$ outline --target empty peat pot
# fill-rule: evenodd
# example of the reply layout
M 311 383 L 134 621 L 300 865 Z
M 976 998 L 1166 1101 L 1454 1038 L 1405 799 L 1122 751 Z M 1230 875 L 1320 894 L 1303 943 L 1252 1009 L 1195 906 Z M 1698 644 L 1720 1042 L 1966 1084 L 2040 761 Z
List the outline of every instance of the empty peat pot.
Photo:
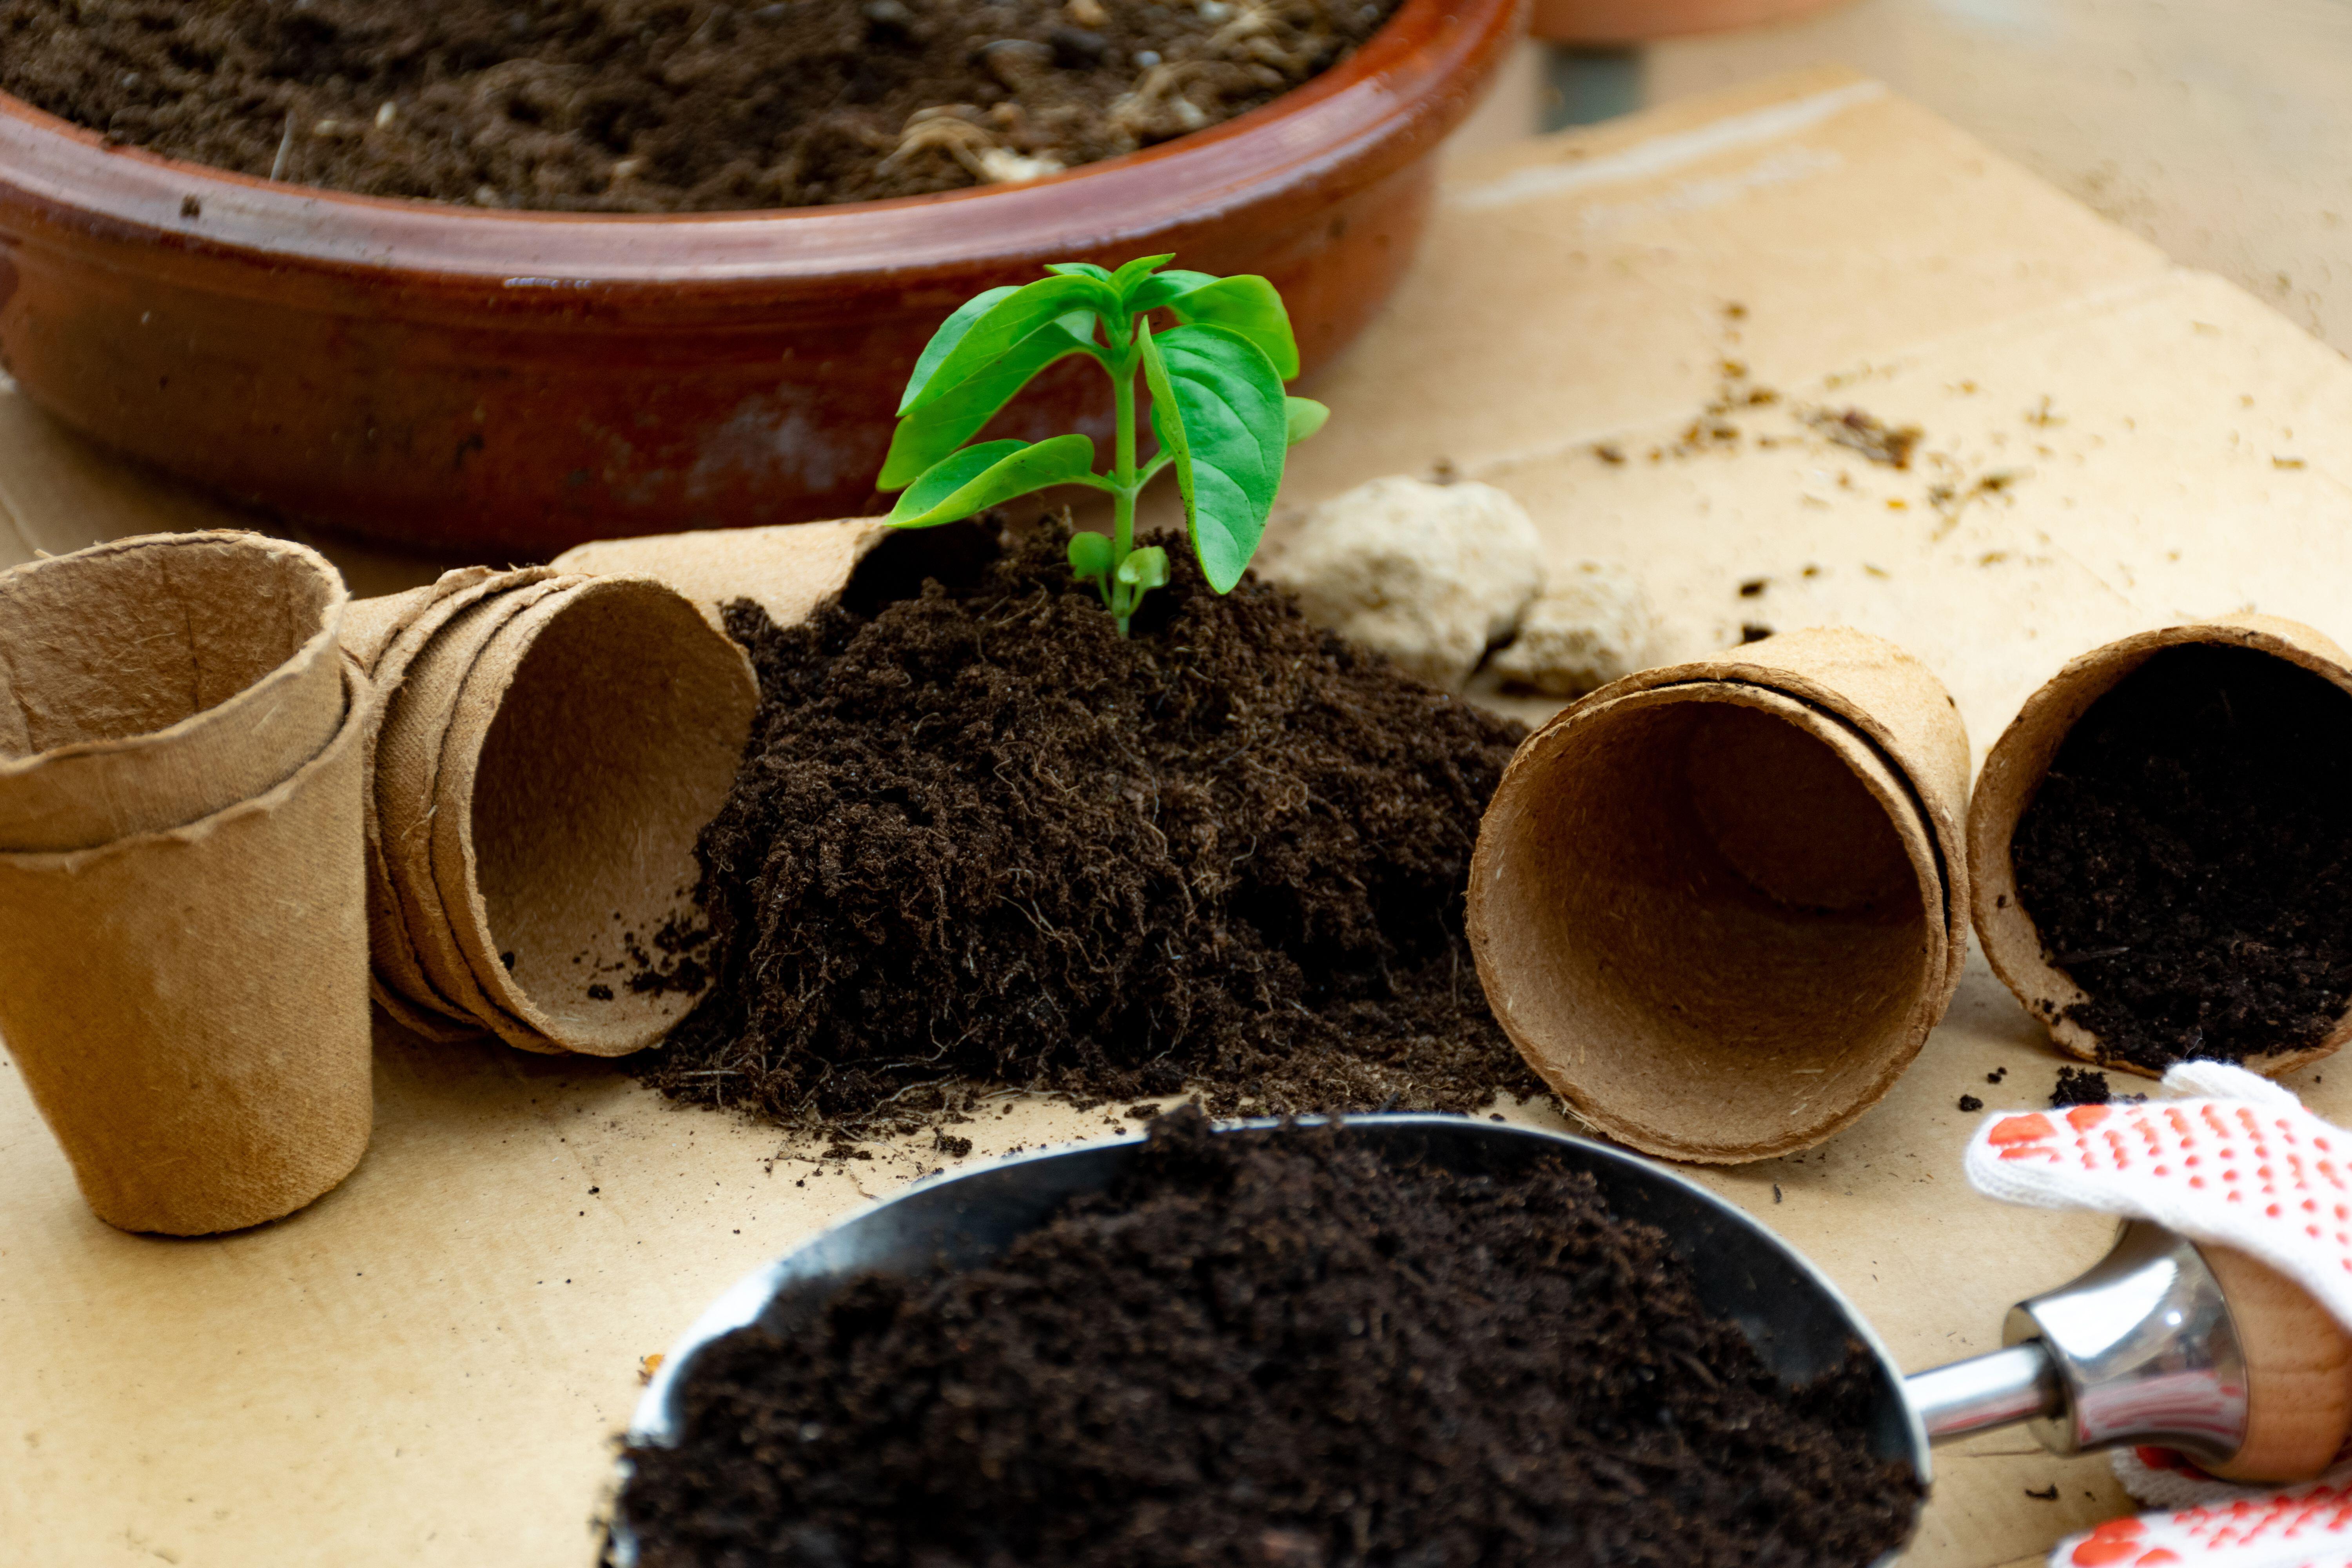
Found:
M 1755 1160 L 1811 1146 L 1847 1124 L 1887 1092 L 1948 1005 L 1965 956 L 1967 741 L 1956 707 L 1927 668 L 1891 644 L 1849 628 L 1822 628 L 1773 637 L 1708 660 L 1644 671 L 1588 695 L 1528 738 L 1507 770 L 1481 825 L 1468 889 L 1468 929 L 1481 979 L 1496 1018 L 1530 1064 L 1579 1116 L 1612 1138 L 1663 1157 L 1717 1163 Z
M 1593 1142 L 1455 1116 L 1395 1115 L 1350 1118 L 1345 1125 L 1390 1164 L 1501 1173 L 1547 1158 L 1590 1176 L 1616 1218 L 1654 1226 L 1690 1272 L 1702 1306 L 1736 1325 L 1776 1378 L 1791 1389 L 1832 1373 L 1858 1342 L 1873 1365 L 1866 1401 L 1853 1418 L 1869 1455 L 1906 1468 L 1924 1493 L 1932 1476 L 1927 1446 L 2021 1422 L 2059 1454 L 2137 1444 L 2163 1444 L 2240 1479 L 2303 1479 L 2326 1467 L 2348 1425 L 2344 1332 L 2298 1288 L 2239 1253 L 2201 1249 L 2150 1224 L 2126 1223 L 2108 1256 L 2072 1283 L 2021 1302 L 2008 1315 L 2004 1350 L 1905 1378 L 1867 1323 L 1809 1261 L 1742 1210 L 1652 1162 Z M 676 1447 L 687 1433 L 688 1384 L 702 1350 L 734 1331 L 755 1323 L 780 1336 L 822 1332 L 827 1306 L 850 1281 L 870 1273 L 908 1279 L 984 1265 L 1079 1197 L 1108 1189 L 1136 1158 L 1144 1140 L 1132 1136 L 1007 1159 L 923 1183 L 837 1224 L 731 1287 L 672 1345 L 638 1404 L 626 1441 L 634 1447 Z M 614 1562 L 628 1568 L 638 1561 L 624 1490 L 612 1527 Z M 1262 1121 L 1221 1129 L 1273 1127 Z
M 1328 361 L 1370 321 L 1411 263 L 1435 198 L 1437 143 L 1467 115 L 1519 36 L 1518 0 L 1409 0 L 1353 57 L 1256 111 L 1152 148 L 1021 185 L 796 210 L 650 216 L 505 212 L 358 196 L 236 175 L 133 150 L 0 96 L 0 360 L 35 402 L 78 429 L 210 488 L 393 542 L 537 560 L 582 541 L 646 532 L 847 516 L 867 509 L 906 374 L 939 322 L 982 289 L 1033 279 L 1045 262 L 1173 253 L 1190 269 L 1265 275 L 1283 293 L 1307 371 Z M 1044 377 L 999 432 L 1031 438 L 1076 427 L 1107 439 L 1108 405 L 1089 369 L 1071 364 Z
M 2030 697 L 1987 756 L 1969 809 L 1968 841 L 1974 925 L 1991 967 L 2048 1031 L 2057 1047 L 2079 1058 L 2150 1077 L 2161 1077 L 2166 1062 L 2137 1059 L 2112 1047 L 2078 1011 L 2094 998 L 2064 964 L 2113 956 L 2125 949 L 2083 954 L 2054 953 L 2021 890 L 2014 852 L 2021 827 L 2077 728 L 2100 702 L 2168 650 L 2203 647 L 2240 651 L 2249 660 L 2274 659 L 2352 694 L 2352 655 L 2309 626 L 2278 617 L 2249 615 L 2172 626 L 2125 637 L 2074 658 Z M 2347 1005 L 2321 1037 L 2247 1054 L 2242 1065 L 2273 1076 L 2332 1054 L 2352 1033 L 2352 1005 Z M 2341 733 L 2326 747 L 2312 734 L 2284 731 L 2231 740 L 2228 751 L 2251 755 L 2255 747 L 2279 766 L 2300 767 L 2325 749 L 2339 754 L 2352 741 Z M 2196 889 L 2195 901 L 2217 910 L 2225 893 L 2245 894 L 2208 884 Z M 2225 709 L 2223 723 L 2263 725 L 2266 713 L 2249 705 L 2245 714 Z M 2215 973 L 2229 971 L 2234 960 L 2218 950 L 2210 957 Z M 2345 703 L 2336 728 L 2352 727 L 2352 703 Z M 2207 1054 L 2190 1047 L 2179 1051 L 2180 1058 Z
M 252 534 L 208 532 L 126 540 L 0 573 L 0 1033 L 94 1212 L 121 1228 L 189 1236 L 239 1228 L 286 1215 L 336 1184 L 358 1163 L 369 1140 L 372 1102 L 362 863 L 362 733 L 373 706 L 370 686 L 337 646 L 346 590 L 331 566 L 308 549 Z
M 651 1046 L 698 1001 L 700 986 L 680 971 L 697 940 L 695 841 L 728 796 L 751 729 L 758 689 L 747 657 L 695 603 L 667 584 L 642 576 L 571 574 L 532 569 L 453 572 L 428 587 L 353 605 L 352 652 L 390 688 L 383 718 L 370 735 L 369 903 L 377 998 L 396 1018 L 428 1036 L 488 1031 L 524 1049 L 616 1056 Z

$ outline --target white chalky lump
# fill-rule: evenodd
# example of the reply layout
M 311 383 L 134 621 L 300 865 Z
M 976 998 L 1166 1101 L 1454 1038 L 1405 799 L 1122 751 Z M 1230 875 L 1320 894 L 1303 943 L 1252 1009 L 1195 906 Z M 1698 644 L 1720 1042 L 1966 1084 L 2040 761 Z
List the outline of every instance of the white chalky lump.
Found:
M 1459 688 L 1494 642 L 1508 636 L 1543 585 L 1542 547 L 1535 527 L 1517 500 L 1500 489 L 1471 480 L 1442 485 L 1398 475 L 1370 481 L 1318 505 L 1265 574 L 1297 592 L 1308 619 L 1387 654 L 1409 672 L 1443 688 Z
M 1655 616 L 1639 580 L 1622 566 L 1585 562 L 1553 580 L 1520 617 L 1517 637 L 1495 655 L 1493 668 L 1507 685 L 1528 688 L 1550 696 L 1576 698 L 1646 667 L 1657 627 Z

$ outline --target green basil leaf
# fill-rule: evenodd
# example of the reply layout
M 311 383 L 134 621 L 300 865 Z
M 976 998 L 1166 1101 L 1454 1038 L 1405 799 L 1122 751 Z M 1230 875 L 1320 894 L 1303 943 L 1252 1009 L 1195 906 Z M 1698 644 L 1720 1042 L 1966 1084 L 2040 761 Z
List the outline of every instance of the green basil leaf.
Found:
M 1146 591 L 1167 585 L 1170 574 L 1165 550 L 1156 545 L 1133 551 L 1117 569 L 1117 581 Z
M 1091 311 L 1078 311 L 1047 323 L 1015 343 L 1006 353 L 898 421 L 876 488 L 886 492 L 902 489 L 975 435 L 1040 372 L 1066 357 L 1090 352 L 1096 317 Z
M 898 412 L 901 416 L 938 400 L 1009 352 L 1017 342 L 1055 320 L 1078 310 L 1108 310 L 1118 303 L 1103 280 L 1088 276 L 1055 275 L 1003 293 L 992 289 L 963 307 L 940 330 L 921 357 Z M 993 301 L 973 314 L 944 348 L 940 346 L 961 316 L 992 294 Z
M 1109 279 L 1112 287 L 1118 291 L 1122 300 L 1128 299 L 1148 276 L 1173 258 L 1173 253 L 1137 258 L 1122 265 Z
M 1154 274 L 1132 285 L 1123 292 L 1129 310 L 1139 315 L 1151 310 L 1170 307 L 1178 298 L 1219 281 L 1217 276 L 1195 271 L 1173 270 Z
M 1301 373 L 1295 338 L 1280 295 L 1265 279 L 1253 274 L 1217 279 L 1171 300 L 1167 305 L 1182 323 L 1221 326 L 1247 338 L 1262 351 L 1285 382 Z
M 1045 265 L 1045 270 L 1058 275 L 1088 277 L 1106 282 L 1112 281 L 1113 274 L 1097 265 L 1085 262 L 1064 262 Z
M 969 331 L 979 318 L 1002 300 L 1019 291 L 1019 286 L 1004 286 L 982 291 L 957 309 L 935 332 L 918 359 L 904 393 L 898 413 L 903 414 L 912 405 L 939 365 Z
M 1330 415 L 1328 407 L 1315 400 L 1293 396 L 1286 397 L 1286 445 L 1295 445 L 1310 437 L 1322 428 Z
M 1093 445 L 1087 437 L 1072 434 L 1033 444 L 1012 440 L 985 443 L 956 452 L 927 471 L 902 494 L 886 521 L 899 527 L 924 527 L 962 520 L 1005 500 L 1091 474 Z
M 1225 594 L 1241 579 L 1262 537 L 1283 473 L 1287 431 L 1286 401 L 1276 368 L 1255 343 L 1237 331 L 1213 325 L 1183 325 L 1160 334 L 1140 333 L 1147 383 L 1152 395 L 1151 420 L 1163 447 L 1171 455 L 1195 550 L 1213 589 Z
M 1083 581 L 1100 577 L 1111 570 L 1113 548 L 1110 539 L 1099 533 L 1082 531 L 1073 535 L 1067 542 L 1067 558 L 1076 576 Z

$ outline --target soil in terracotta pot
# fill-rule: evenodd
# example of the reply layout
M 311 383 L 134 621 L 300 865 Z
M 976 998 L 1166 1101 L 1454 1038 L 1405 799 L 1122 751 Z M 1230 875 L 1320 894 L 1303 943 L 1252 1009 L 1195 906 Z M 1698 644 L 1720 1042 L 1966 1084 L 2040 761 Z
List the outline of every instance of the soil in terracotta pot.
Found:
M 2318 676 L 2254 649 L 2193 645 L 2159 651 L 2093 705 L 2068 735 L 2012 838 L 2019 892 L 2053 963 L 2089 994 L 2066 1015 L 2098 1035 L 2103 1060 L 2157 1069 L 2188 1058 L 2231 1060 L 2316 1044 L 2352 998 L 2352 696 Z
M 1056 526 L 997 546 L 975 526 L 964 568 L 892 601 L 864 584 L 802 626 L 780 631 L 751 605 L 730 611 L 730 626 L 751 648 L 764 695 L 744 772 L 700 846 L 713 990 L 662 1048 L 630 1061 L 667 1094 L 841 1132 L 901 1130 L 970 1105 L 975 1093 L 1004 1084 L 1065 1091 L 1088 1103 L 1195 1091 L 1217 1112 L 1382 1108 L 1465 1110 L 1539 1087 L 1489 1014 L 1463 933 L 1465 877 L 1482 809 L 1524 731 L 1305 622 L 1288 595 L 1250 578 L 1226 597 L 1208 592 L 1185 544 L 1166 538 L 1175 581 L 1147 599 L 1128 639 L 1069 572 Z
M 1653 1565 L 1830 1568 L 1867 1563 L 1899 1541 L 1917 1492 L 1900 1468 L 1872 1459 L 1858 1435 L 1871 1377 L 1861 1345 L 1840 1373 L 1794 1394 L 1776 1382 L 1734 1324 L 1710 1316 L 1658 1230 L 1612 1217 L 1586 1175 L 1549 1165 L 1493 1176 L 1391 1166 L 1339 1130 L 1210 1136 L 1197 1114 L 1160 1121 L 1136 1169 L 1106 1194 L 1081 1199 L 990 1266 L 910 1282 L 869 1276 L 843 1289 L 811 1331 L 737 1331 L 699 1353 L 685 1385 L 680 1447 L 636 1450 L 624 1500 L 646 1568 L 730 1563 L 1255 1568 Z
M 1393 0 L 0 0 L 0 90 L 123 142 L 244 174 L 369 195 L 554 210 L 666 212 L 769 208 L 912 195 L 1037 174 L 1134 151 L 1255 109 L 1343 59 L 1388 17 Z

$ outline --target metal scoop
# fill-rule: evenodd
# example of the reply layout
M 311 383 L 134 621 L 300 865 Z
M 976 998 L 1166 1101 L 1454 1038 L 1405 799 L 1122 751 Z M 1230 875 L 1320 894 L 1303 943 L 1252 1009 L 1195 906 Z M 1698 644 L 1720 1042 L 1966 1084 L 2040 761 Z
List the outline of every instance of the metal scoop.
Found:
M 1503 1173 L 1549 1156 L 1591 1175 L 1617 1215 L 1657 1226 L 1691 1270 L 1702 1302 L 1740 1327 L 1769 1370 L 1790 1386 L 1835 1372 L 1857 1340 L 1877 1364 L 1864 1436 L 1873 1457 L 1907 1466 L 1924 1490 L 1931 1479 L 1928 1444 L 2024 1422 L 2059 1454 L 2126 1444 L 2162 1444 L 2218 1463 L 2235 1454 L 2248 1420 L 2244 1362 L 2220 1286 L 2191 1245 L 2151 1225 L 2128 1224 L 2107 1258 L 2073 1283 L 2013 1309 L 2004 1350 L 1906 1378 L 1864 1320 L 1819 1270 L 1744 1211 L 1647 1159 L 1586 1140 L 1458 1117 L 1396 1114 L 1349 1118 L 1347 1128 L 1389 1162 Z M 814 1323 L 825 1301 L 851 1278 L 871 1272 L 907 1276 L 986 1262 L 1081 1194 L 1102 1190 L 1132 1163 L 1144 1140 L 1135 1135 L 1010 1159 L 919 1184 L 846 1219 L 740 1282 L 712 1304 L 669 1352 L 639 1402 L 627 1439 L 635 1446 L 673 1446 L 683 1433 L 680 1392 L 702 1345 L 755 1321 L 779 1334 Z M 625 1517 L 615 1512 L 614 1563 L 629 1568 L 636 1556 Z

